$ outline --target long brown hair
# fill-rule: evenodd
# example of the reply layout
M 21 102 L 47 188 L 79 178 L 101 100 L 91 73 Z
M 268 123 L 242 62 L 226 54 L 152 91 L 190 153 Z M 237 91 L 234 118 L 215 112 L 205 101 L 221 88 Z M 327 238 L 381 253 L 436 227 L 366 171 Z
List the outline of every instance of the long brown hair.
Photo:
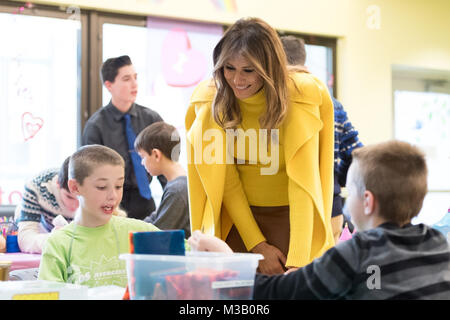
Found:
M 286 66 L 286 56 L 282 44 L 276 31 L 264 21 L 258 18 L 242 18 L 230 27 L 216 46 L 213 53 L 214 69 L 213 75 L 217 91 L 212 106 L 215 121 L 224 129 L 235 128 L 240 124 L 242 118 L 238 102 L 231 88 L 224 77 L 224 67 L 228 59 L 237 54 L 241 55 L 247 59 L 255 69 L 256 73 L 262 77 L 265 91 L 267 111 L 259 119 L 261 129 L 274 129 L 279 127 L 286 115 L 288 106 L 288 72 Z

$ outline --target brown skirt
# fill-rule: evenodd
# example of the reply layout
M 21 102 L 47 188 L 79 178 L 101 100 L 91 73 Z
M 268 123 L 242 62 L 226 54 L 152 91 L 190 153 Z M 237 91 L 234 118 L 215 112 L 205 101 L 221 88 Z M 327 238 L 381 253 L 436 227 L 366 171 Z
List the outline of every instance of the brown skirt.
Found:
M 263 207 L 249 206 L 261 231 L 269 244 L 275 246 L 287 256 L 289 245 L 290 230 L 289 215 L 289 206 L 267 207 Z M 226 242 L 234 252 L 248 252 L 234 224 L 226 238 Z M 241 232 L 245 232 L 245 230 L 241 230 Z

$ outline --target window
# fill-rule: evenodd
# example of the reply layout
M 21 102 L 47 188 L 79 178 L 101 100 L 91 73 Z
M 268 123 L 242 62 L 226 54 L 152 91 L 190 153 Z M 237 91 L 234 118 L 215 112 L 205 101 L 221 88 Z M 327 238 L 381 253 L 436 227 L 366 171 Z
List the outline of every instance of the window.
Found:
M 24 183 L 42 170 L 53 167 L 60 167 L 65 158 L 76 150 L 77 142 L 80 99 L 80 44 L 81 22 L 76 20 L 6 13 L 0 13 L 0 41 L 2 48 L 0 52 L 0 121 L 0 192 L 0 205 L 19 204 Z
M 426 156 L 428 171 L 428 192 L 424 200 L 423 206 L 418 216 L 412 222 L 433 225 L 445 216 L 449 210 L 450 200 L 450 79 L 450 73 L 446 70 L 440 70 L 419 68 L 402 65 L 392 65 L 392 79 L 394 114 L 394 138 L 412 143 L 422 149 Z
M 103 24 L 103 61 L 110 57 L 126 54 L 130 56 L 137 71 L 139 88 L 136 102 L 157 111 L 165 121 L 175 126 L 180 130 L 184 130 L 184 117 L 193 89 L 202 80 L 212 77 L 212 51 L 222 35 L 222 26 L 185 23 L 161 19 L 148 18 L 148 28 L 107 23 Z M 102 105 L 106 105 L 110 99 L 110 94 L 104 86 Z M 171 55 L 175 61 L 166 61 L 166 57 Z
M 450 179 L 450 94 L 427 92 L 404 91 L 396 90 L 394 94 L 395 108 L 395 138 L 416 145 L 425 152 L 428 169 L 428 184 L 429 192 L 425 198 L 422 210 L 414 221 L 417 223 L 435 224 L 443 216 L 447 213 L 450 203 L 449 201 Z
M 318 45 L 313 45 L 305 44 L 306 58 L 305 65 L 311 73 L 318 77 L 329 89 L 330 95 L 334 95 L 334 85 L 333 56 L 332 48 L 326 46 Z
M 280 30 L 279 35 L 284 36 L 290 35 L 301 38 L 305 41 L 306 58 L 305 65 L 311 73 L 320 79 L 328 88 L 331 96 L 336 97 L 337 88 L 335 79 L 336 73 L 336 39 L 334 38 L 319 37 L 305 34 L 298 34 L 286 33 Z
M 164 121 L 176 127 L 181 137 L 181 152 L 179 161 L 186 169 L 187 163 L 185 141 L 185 133 L 184 120 L 190 97 L 197 84 L 204 79 L 211 78 L 213 69 L 212 54 L 213 49 L 221 37 L 223 30 L 221 26 L 208 24 L 182 22 L 148 17 L 147 22 L 147 27 L 110 23 L 111 19 L 106 19 L 102 29 L 102 50 L 103 62 L 108 58 L 123 55 L 129 55 L 138 74 L 138 92 L 136 103 L 151 108 L 160 114 Z M 157 179 L 153 179 L 151 185 L 152 193 L 157 206 L 162 195 L 162 189 Z M 103 85 L 102 98 L 102 106 L 107 105 L 111 98 L 110 93 Z

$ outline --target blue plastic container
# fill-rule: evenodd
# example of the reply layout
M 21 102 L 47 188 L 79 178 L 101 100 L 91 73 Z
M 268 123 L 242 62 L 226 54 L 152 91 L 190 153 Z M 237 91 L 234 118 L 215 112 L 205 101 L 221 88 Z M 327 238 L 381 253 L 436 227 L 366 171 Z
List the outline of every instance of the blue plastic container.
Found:
M 8 253 L 21 252 L 18 244 L 18 240 L 17 235 L 7 235 L 6 240 L 6 252 Z

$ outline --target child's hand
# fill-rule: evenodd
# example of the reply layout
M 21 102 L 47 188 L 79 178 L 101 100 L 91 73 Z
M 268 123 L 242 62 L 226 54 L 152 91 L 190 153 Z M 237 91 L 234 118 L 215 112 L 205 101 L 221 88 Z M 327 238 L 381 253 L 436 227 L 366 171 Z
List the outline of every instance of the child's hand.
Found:
M 298 267 L 289 267 L 291 268 L 287 268 L 289 269 L 284 273 L 285 275 L 295 271 L 299 269 Z
M 4 236 L 0 234 L 0 253 L 4 253 L 6 250 L 6 241 L 4 237 L 2 237 Z
M 214 236 L 207 235 L 203 234 L 200 230 L 197 230 L 192 233 L 191 237 L 187 240 L 193 251 L 206 251 L 213 252 L 234 253 L 231 249 L 225 242 Z

